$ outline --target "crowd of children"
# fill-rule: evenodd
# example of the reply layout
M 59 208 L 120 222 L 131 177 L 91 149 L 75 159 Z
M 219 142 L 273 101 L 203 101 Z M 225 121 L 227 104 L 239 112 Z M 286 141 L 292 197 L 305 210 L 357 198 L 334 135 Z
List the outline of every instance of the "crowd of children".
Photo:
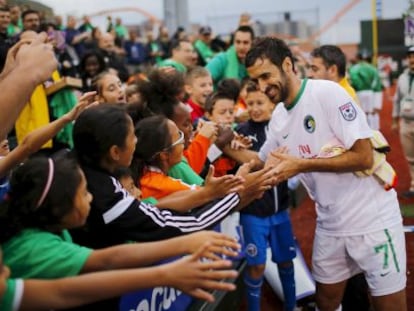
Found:
M 233 290 L 233 284 L 221 283 L 215 280 L 236 276 L 233 270 L 211 270 L 229 267 L 229 261 L 221 260 L 217 255 L 235 256 L 239 246 L 233 239 L 213 231 L 199 231 L 212 228 L 233 211 L 246 207 L 270 187 L 271 178 L 266 169 L 251 173 L 249 163 L 237 168 L 236 162 L 223 154 L 224 148 L 247 149 L 252 145 L 250 139 L 234 131 L 236 123 L 233 112 L 239 91 L 238 80 L 223 81 L 214 94 L 211 74 L 203 67 L 194 67 L 185 75 L 167 67 L 155 70 L 143 78 L 136 80 L 126 88 L 115 70 L 107 65 L 98 51 L 86 52 L 79 66 L 84 90 L 92 90 L 79 98 L 75 106 L 56 120 L 34 130 L 10 151 L 4 139 L 0 164 L 2 177 L 1 238 L 3 261 L 11 270 L 2 265 L 3 289 L 2 310 L 13 309 L 10 299 L 23 309 L 28 304 L 51 307 L 70 307 L 119 295 L 125 291 L 144 287 L 144 281 L 126 281 L 121 289 L 109 291 L 106 295 L 98 294 L 100 280 L 121 280 L 113 274 L 98 271 L 139 267 L 172 256 L 194 253 L 191 257 L 163 266 L 129 271 L 135 275 L 173 271 L 170 277 L 163 277 L 146 286 L 167 285 L 174 286 L 197 297 L 212 300 L 212 296 L 203 289 Z M 33 297 L 31 284 L 37 281 L 20 281 L 26 279 L 51 279 L 40 284 L 47 287 L 66 282 L 51 280 L 65 277 L 69 285 L 83 282 L 97 285 L 79 298 L 59 298 L 62 293 L 56 292 L 57 298 L 41 302 Z M 72 150 L 54 148 L 47 158 L 37 152 L 56 136 L 66 125 L 70 125 Z M 25 31 L 19 44 L 32 44 L 37 40 L 49 49 L 50 45 L 34 32 Z M 212 263 L 197 263 L 201 257 L 212 258 Z M 16 57 L 20 52 L 17 45 L 12 52 Z M 11 64 L 8 58 L 5 65 L 5 73 Z M 90 278 L 76 278 L 80 274 L 87 274 Z M 137 244 L 123 244 L 128 241 L 141 242 Z M 205 285 L 203 278 L 212 280 Z M 37 86 L 44 80 L 38 77 Z M 25 160 L 34 153 L 33 159 Z

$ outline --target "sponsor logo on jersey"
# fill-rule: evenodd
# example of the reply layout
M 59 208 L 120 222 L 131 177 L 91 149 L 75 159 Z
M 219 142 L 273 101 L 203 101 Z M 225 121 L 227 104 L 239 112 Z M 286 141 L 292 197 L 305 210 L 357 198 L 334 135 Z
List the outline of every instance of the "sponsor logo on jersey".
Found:
M 313 133 L 315 131 L 316 125 L 315 120 L 312 115 L 307 115 L 304 119 L 304 126 L 305 130 L 309 133 Z
M 307 158 L 312 154 L 310 146 L 307 144 L 305 145 L 299 145 L 298 148 L 299 152 L 301 156 Z
M 356 118 L 357 112 L 352 102 L 349 102 L 339 107 L 339 109 L 343 117 L 346 121 L 352 121 Z
M 246 251 L 247 255 L 251 257 L 255 257 L 257 254 L 257 248 L 255 244 L 249 243 L 246 247 Z

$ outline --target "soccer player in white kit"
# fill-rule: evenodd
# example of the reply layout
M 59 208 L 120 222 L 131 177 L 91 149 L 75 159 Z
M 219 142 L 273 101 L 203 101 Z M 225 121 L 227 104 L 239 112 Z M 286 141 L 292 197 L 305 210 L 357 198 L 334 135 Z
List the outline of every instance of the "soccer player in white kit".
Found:
M 400 211 L 396 194 L 393 189 L 386 191 L 374 176 L 358 177 L 352 172 L 369 169 L 373 164 L 373 152 L 369 138 L 373 135 L 367 123 L 364 113 L 341 86 L 330 81 L 299 79 L 295 74 L 292 54 L 284 42 L 276 38 L 267 37 L 258 40 L 246 56 L 246 64 L 250 77 L 258 82 L 260 89 L 275 103 L 281 103 L 276 107 L 269 125 L 267 140 L 258 154 L 257 163 L 271 163 L 275 166 L 273 170 L 279 182 L 298 175 L 316 204 L 317 216 L 317 224 L 312 257 L 313 274 L 316 281 L 316 299 L 319 310 L 327 311 L 340 309 L 340 304 L 347 279 L 362 271 L 365 275 L 372 296 L 375 310 L 406 310 L 405 288 L 406 284 L 406 259 L 405 242 Z M 319 158 L 322 147 L 339 145 L 347 150 L 342 154 L 328 158 Z

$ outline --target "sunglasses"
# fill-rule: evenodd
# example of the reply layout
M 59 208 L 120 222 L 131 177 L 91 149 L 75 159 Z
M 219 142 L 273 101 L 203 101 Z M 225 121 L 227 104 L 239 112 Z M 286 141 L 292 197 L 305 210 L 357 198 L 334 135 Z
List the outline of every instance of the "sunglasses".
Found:
M 179 138 L 168 147 L 165 149 L 171 149 L 177 145 L 184 143 L 184 134 L 180 129 L 179 132 Z
M 152 159 L 153 159 L 157 156 L 164 151 L 170 150 L 174 147 L 180 144 L 183 144 L 185 139 L 184 138 L 184 134 L 180 129 L 179 132 L 179 138 L 169 146 L 165 148 L 161 151 L 155 153 L 151 158 Z

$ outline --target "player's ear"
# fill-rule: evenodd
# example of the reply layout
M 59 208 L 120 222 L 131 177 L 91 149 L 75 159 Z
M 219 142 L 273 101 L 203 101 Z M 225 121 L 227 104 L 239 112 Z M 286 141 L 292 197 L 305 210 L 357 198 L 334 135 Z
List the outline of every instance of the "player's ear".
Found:
M 288 73 L 293 72 L 293 63 L 291 58 L 289 57 L 285 57 L 285 58 L 282 63 L 282 67 L 283 71 Z
M 336 64 L 332 64 L 334 65 L 329 66 L 328 71 L 331 76 L 337 76 L 338 70 L 338 68 Z

